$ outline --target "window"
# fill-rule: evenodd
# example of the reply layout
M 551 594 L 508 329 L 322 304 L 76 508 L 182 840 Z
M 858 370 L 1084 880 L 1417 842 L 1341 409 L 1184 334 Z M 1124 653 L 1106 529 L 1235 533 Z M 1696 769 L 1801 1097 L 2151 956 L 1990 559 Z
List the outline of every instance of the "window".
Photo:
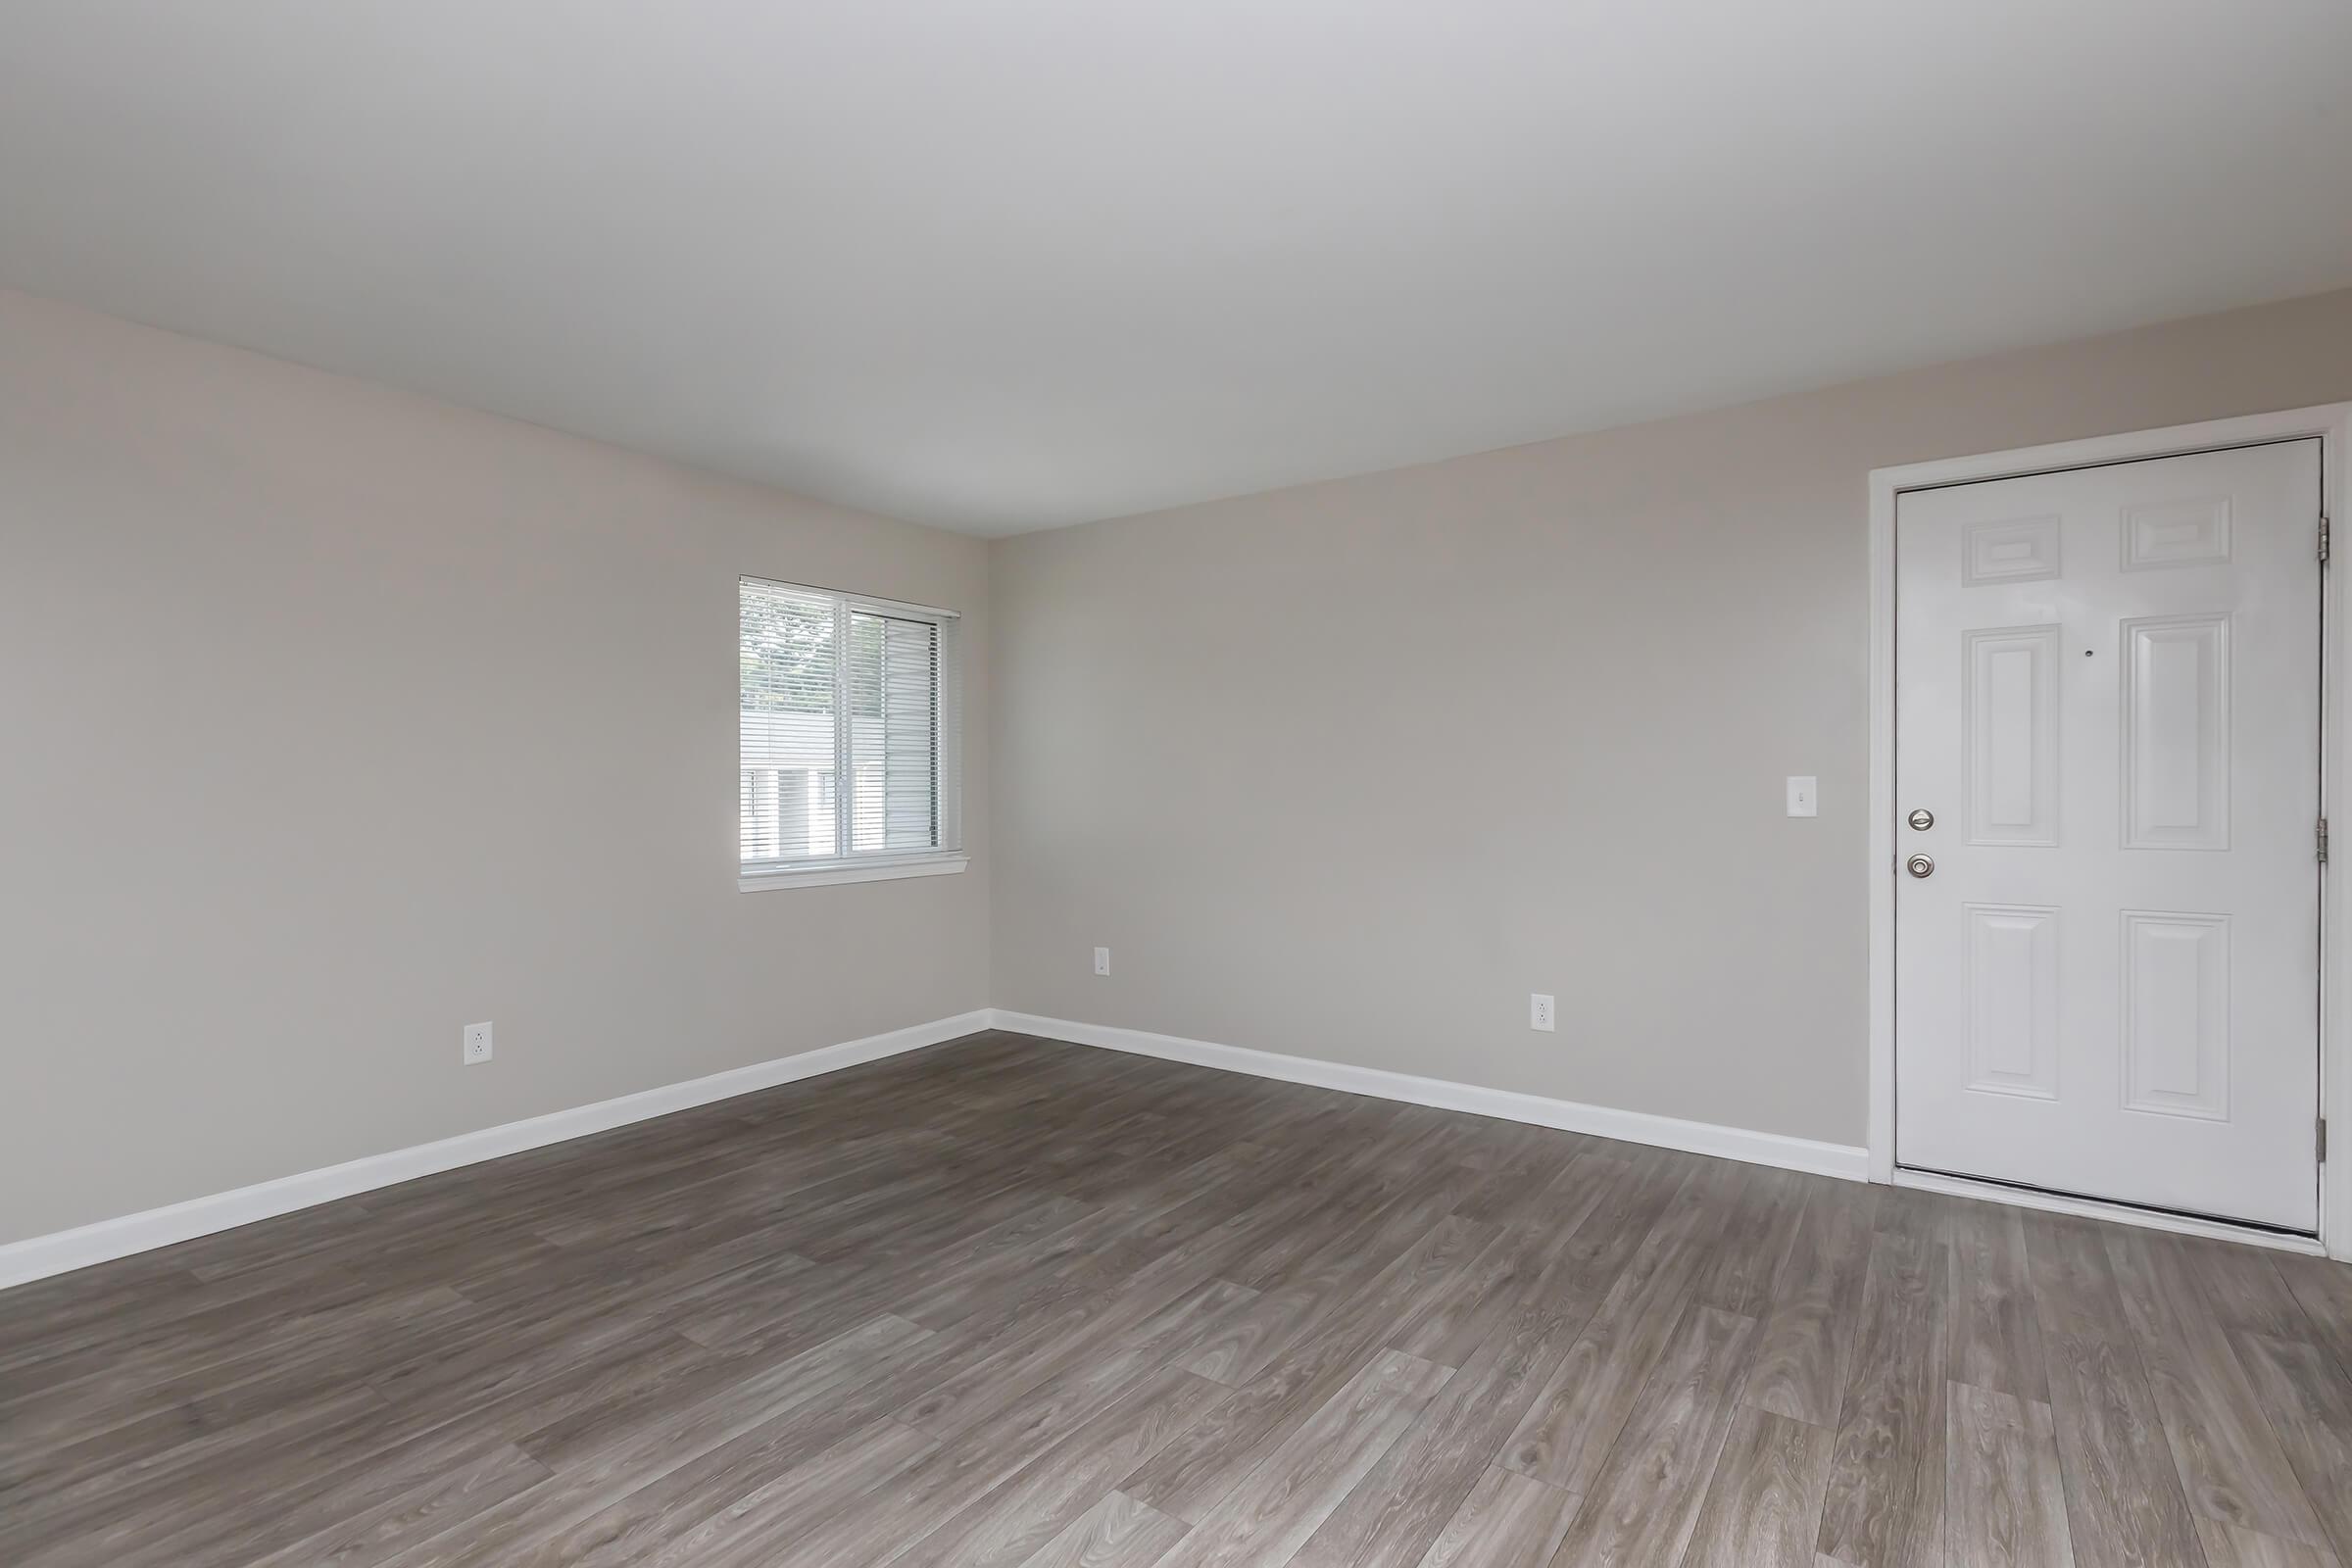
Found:
M 739 886 L 748 889 L 959 871 L 956 623 L 956 613 L 746 577 L 739 584 L 740 750 Z

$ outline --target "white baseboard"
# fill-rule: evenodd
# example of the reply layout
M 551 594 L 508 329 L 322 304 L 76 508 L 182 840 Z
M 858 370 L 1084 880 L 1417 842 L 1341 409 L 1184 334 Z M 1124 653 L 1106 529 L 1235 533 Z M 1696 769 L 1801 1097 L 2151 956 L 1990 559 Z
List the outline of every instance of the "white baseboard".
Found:
M 148 1250 L 401 1182 L 561 1142 L 927 1047 L 991 1027 L 991 1011 L 978 1010 L 659 1088 L 391 1152 L 0 1246 L 0 1289 Z
M 993 1027 L 1272 1079 L 1856 1181 L 1868 1180 L 1865 1149 L 1573 1102 L 1134 1030 L 1039 1016 L 999 1008 L 988 1011 Z
M 1868 1179 L 1863 1149 L 1108 1026 L 985 1007 L 940 1020 L 188 1200 L 0 1246 L 0 1289 L 133 1254 L 409 1180 L 562 1142 L 930 1046 L 991 1027 L 1283 1081 L 1857 1181 Z

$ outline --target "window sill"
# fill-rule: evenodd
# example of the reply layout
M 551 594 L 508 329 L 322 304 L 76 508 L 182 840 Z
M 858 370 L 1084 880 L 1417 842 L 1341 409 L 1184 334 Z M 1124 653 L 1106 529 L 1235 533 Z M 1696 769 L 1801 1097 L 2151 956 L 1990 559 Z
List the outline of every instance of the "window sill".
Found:
M 793 867 L 739 873 L 738 892 L 747 893 L 827 885 L 959 873 L 967 868 L 970 857 L 960 852 L 890 858 L 866 863 L 837 860 Z

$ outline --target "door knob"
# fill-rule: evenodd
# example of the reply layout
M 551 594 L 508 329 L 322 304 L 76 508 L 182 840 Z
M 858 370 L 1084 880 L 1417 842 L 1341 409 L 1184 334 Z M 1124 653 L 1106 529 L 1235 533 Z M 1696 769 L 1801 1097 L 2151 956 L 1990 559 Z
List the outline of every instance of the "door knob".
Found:
M 1924 808 L 1919 808 L 1910 812 L 1907 818 L 1908 825 L 1915 830 L 1925 831 L 1933 827 L 1935 820 L 1934 813 Z
M 1935 866 L 1933 858 L 1925 855 L 1913 855 L 1905 863 L 1907 871 L 1915 878 L 1926 878 L 1933 873 Z

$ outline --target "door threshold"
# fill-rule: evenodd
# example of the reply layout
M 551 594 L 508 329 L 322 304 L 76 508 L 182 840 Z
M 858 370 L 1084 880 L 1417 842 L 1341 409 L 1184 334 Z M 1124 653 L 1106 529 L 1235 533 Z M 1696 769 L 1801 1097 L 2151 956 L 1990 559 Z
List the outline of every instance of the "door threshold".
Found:
M 2103 1220 L 2189 1236 L 2228 1241 L 2308 1255 L 2327 1255 L 2316 1235 L 2242 1222 L 2229 1221 L 2112 1200 L 2084 1198 L 1994 1179 L 1968 1177 L 1896 1164 L 1892 1173 L 1892 1185 L 2072 1216 Z

